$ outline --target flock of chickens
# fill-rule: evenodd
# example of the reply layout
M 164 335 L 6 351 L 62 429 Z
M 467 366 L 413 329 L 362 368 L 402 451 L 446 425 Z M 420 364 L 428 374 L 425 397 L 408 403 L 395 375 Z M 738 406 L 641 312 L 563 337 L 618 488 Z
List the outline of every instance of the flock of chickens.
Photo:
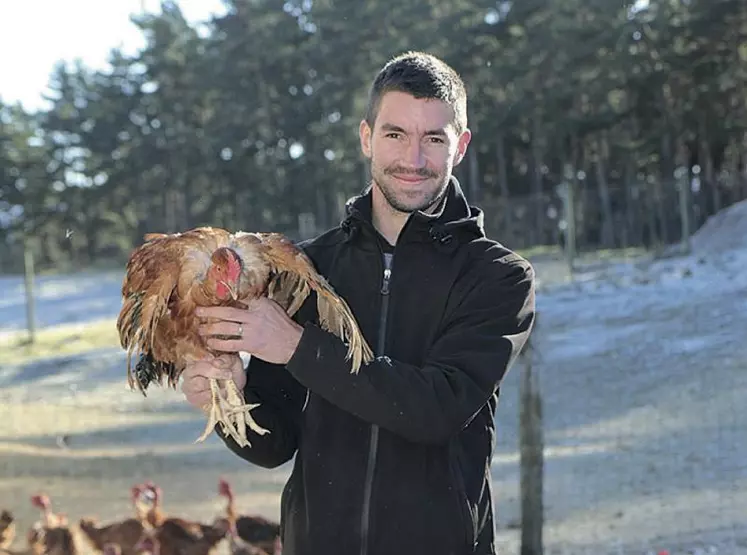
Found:
M 165 515 L 160 507 L 161 489 L 151 481 L 134 486 L 131 491 L 134 515 L 124 520 L 101 525 L 90 517 L 79 520 L 77 540 L 65 514 L 52 512 L 50 498 L 42 493 L 31 497 L 31 504 L 41 511 L 41 517 L 26 533 L 26 549 L 12 549 L 17 530 L 13 515 L 7 510 L 0 511 L 0 554 L 19 555 L 80 555 L 84 553 L 101 553 L 107 555 L 206 555 L 216 553 L 223 543 L 228 547 L 228 553 L 235 555 L 281 555 L 280 525 L 260 516 L 238 515 L 235 510 L 233 493 L 229 483 L 221 478 L 217 492 L 227 500 L 225 516 L 216 518 L 211 524 Z

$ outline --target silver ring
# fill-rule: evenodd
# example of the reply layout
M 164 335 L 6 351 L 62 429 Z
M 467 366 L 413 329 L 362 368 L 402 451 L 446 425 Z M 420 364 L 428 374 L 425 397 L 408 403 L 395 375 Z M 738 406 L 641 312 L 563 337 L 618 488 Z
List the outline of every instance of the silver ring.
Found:
M 239 336 L 243 337 L 243 325 L 241 324 L 239 324 L 238 333 Z

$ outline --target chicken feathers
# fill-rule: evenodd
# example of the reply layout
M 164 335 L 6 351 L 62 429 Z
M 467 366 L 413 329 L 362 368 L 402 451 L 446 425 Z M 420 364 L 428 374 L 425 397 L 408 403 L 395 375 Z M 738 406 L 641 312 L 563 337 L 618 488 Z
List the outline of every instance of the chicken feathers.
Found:
M 373 353 L 364 338 L 348 305 L 316 270 L 306 254 L 282 234 L 272 233 L 229 232 L 220 228 L 200 227 L 182 233 L 145 235 L 145 243 L 134 250 L 129 258 L 122 287 L 123 304 L 117 321 L 120 344 L 127 353 L 127 377 L 130 387 L 145 394 L 149 384 L 155 382 L 175 388 L 186 363 L 211 353 L 196 330 L 199 324 L 194 311 L 198 306 L 243 306 L 253 299 L 264 295 L 276 301 L 293 317 L 313 290 L 316 294 L 319 322 L 322 327 L 341 338 L 348 346 L 347 358 L 352 361 L 351 372 L 356 373 L 362 364 L 372 361 Z M 133 356 L 138 358 L 133 367 Z M 246 431 L 232 430 L 239 434 Z

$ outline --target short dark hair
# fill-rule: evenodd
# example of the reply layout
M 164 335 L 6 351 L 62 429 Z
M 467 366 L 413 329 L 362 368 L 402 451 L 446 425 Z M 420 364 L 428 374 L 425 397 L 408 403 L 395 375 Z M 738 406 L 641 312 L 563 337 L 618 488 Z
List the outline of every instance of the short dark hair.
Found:
M 382 97 L 388 92 L 394 91 L 408 93 L 416 98 L 435 99 L 440 100 L 450 105 L 455 112 L 455 126 L 459 134 L 467 128 L 467 96 L 464 82 L 455 70 L 445 62 L 433 55 L 424 52 L 408 51 L 389 60 L 376 76 L 370 88 L 365 118 L 369 126 L 373 128 Z

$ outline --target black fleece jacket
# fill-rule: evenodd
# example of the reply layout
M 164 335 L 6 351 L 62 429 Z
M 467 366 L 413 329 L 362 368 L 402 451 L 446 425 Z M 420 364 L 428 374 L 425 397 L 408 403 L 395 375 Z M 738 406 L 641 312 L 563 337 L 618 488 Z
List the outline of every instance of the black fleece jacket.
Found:
M 484 235 L 481 210 L 468 205 L 456 179 L 452 179 L 441 210 L 431 216 L 418 211 L 409 218 L 394 249 L 387 249 L 371 222 L 371 191 L 349 202 L 346 217 L 339 227 L 301 245 L 321 272 L 347 301 L 377 358 L 352 375 L 343 342 L 317 325 L 314 297 L 310 298 L 296 317 L 305 328 L 295 354 L 284 368 L 252 358 L 248 366 L 247 401 L 262 403 L 252 414 L 259 424 L 272 431 L 261 437 L 248 430 L 252 447 L 242 448 L 218 432 L 231 450 L 251 463 L 272 469 L 294 458 L 293 470 L 281 498 L 281 521 L 284 555 L 458 555 L 495 553 L 490 463 L 495 443 L 494 415 L 501 381 L 531 333 L 535 310 L 534 270 L 526 260 Z

